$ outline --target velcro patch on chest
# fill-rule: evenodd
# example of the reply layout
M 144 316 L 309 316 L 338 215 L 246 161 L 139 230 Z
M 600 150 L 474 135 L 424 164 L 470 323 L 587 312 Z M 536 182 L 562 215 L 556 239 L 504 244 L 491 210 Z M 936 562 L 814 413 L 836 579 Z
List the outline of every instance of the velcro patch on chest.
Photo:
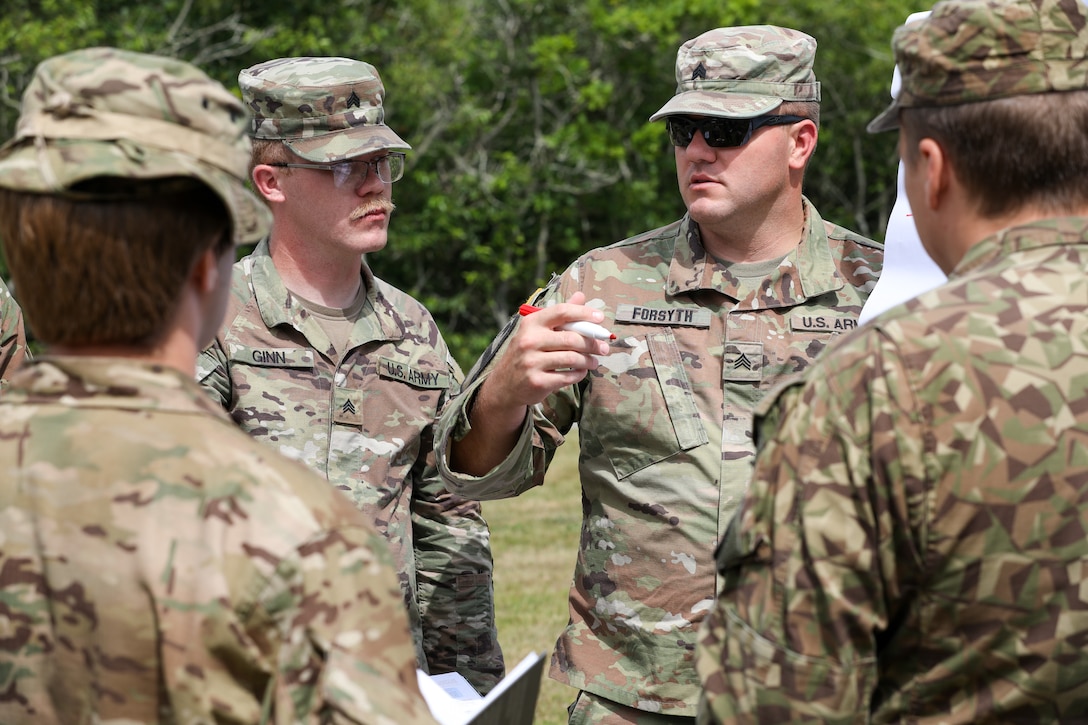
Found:
M 763 342 L 726 342 L 724 346 L 723 365 L 723 381 L 730 382 L 760 381 L 763 373 Z
M 450 387 L 450 377 L 448 373 L 419 368 L 391 358 L 381 357 L 378 364 L 380 377 L 395 379 L 419 388 L 434 389 L 445 389 Z
M 848 332 L 859 326 L 856 318 L 830 315 L 797 313 L 790 318 L 790 327 L 793 332 L 841 333 Z
M 313 350 L 305 348 L 257 348 L 234 344 L 229 344 L 230 360 L 266 367 L 301 368 L 313 368 L 315 359 L 315 354 Z
M 698 308 L 658 308 L 627 304 L 622 304 L 617 307 L 616 316 L 616 322 L 644 325 L 678 326 L 687 327 L 710 328 L 711 314 L 709 310 Z

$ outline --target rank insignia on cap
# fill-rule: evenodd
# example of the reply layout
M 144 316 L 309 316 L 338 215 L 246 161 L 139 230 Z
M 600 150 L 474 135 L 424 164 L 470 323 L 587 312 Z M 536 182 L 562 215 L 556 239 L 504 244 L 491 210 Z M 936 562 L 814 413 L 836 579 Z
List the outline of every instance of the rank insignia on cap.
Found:
M 358 95 L 353 90 L 351 94 L 348 98 L 346 102 L 347 107 L 360 107 L 361 101 Z
M 701 62 L 692 72 L 691 80 L 702 79 L 706 79 L 706 70 L 704 65 Z

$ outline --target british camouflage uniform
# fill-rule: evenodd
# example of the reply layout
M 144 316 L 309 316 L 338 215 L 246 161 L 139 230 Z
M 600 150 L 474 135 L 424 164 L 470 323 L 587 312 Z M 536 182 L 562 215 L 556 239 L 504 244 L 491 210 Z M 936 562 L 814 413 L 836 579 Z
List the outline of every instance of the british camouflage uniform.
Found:
M 725 586 L 700 637 L 697 664 L 707 697 L 699 722 L 742 723 L 987 723 L 1088 721 L 1088 502 L 1088 417 L 1088 344 L 1088 217 L 1062 217 L 1016 223 L 971 245 L 943 285 L 877 317 L 762 404 L 756 420 L 759 449 L 752 483 L 717 555 Z M 898 102 L 869 129 L 896 128 L 900 107 L 955 105 L 1025 94 L 1088 90 L 1086 6 L 1049 0 L 959 0 L 935 5 L 932 17 L 897 30 L 894 44 L 904 83 Z
M 367 297 L 343 350 L 337 351 L 322 327 L 288 289 L 272 263 L 267 240 L 236 266 L 233 293 L 220 336 L 198 361 L 198 378 L 246 432 L 324 476 L 373 520 L 392 546 L 422 668 L 432 673 L 459 671 L 478 691 L 487 692 L 504 675 L 504 664 L 495 626 L 490 533 L 478 502 L 446 492 L 433 465 L 433 425 L 444 402 L 459 391 L 462 375 L 429 311 L 412 297 L 375 277 L 364 261 L 359 266 Z M 371 64 L 344 58 L 280 58 L 245 69 L 238 77 L 244 100 L 253 112 L 253 138 L 278 141 L 307 161 L 335 162 L 386 149 L 411 148 L 385 123 L 383 83 Z
M 448 442 L 468 431 L 467 409 L 488 370 L 468 374 L 465 391 L 442 416 L 436 448 L 443 477 L 453 490 L 486 500 L 517 495 L 543 482 L 545 471 L 567 432 L 577 423 L 583 514 L 580 544 L 569 601 L 570 622 L 557 643 L 550 676 L 576 688 L 634 708 L 676 716 L 695 716 L 700 689 L 694 666 L 695 635 L 718 590 L 712 553 L 739 501 L 749 475 L 753 450 L 750 428 L 752 407 L 780 377 L 802 371 L 838 334 L 850 331 L 882 264 L 880 245 L 827 222 L 805 201 L 807 223 L 802 240 L 758 286 L 750 289 L 704 250 L 697 225 L 687 219 L 582 256 L 532 302 L 543 307 L 580 291 L 606 314 L 604 323 L 621 341 L 581 383 L 550 395 L 527 419 L 518 443 L 505 462 L 481 478 L 454 473 L 447 464 Z M 480 360 L 483 365 L 502 354 L 509 326 Z

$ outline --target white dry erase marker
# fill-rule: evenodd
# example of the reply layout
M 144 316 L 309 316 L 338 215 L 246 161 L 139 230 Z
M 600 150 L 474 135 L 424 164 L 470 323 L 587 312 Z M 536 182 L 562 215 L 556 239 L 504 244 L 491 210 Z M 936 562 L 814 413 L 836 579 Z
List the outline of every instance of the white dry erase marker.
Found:
M 576 321 L 562 325 L 559 329 L 573 331 L 587 338 L 609 342 L 616 340 L 616 335 L 599 325 L 588 321 Z M 519 314 L 523 316 L 539 311 L 541 308 L 532 305 L 524 304 L 519 307 Z

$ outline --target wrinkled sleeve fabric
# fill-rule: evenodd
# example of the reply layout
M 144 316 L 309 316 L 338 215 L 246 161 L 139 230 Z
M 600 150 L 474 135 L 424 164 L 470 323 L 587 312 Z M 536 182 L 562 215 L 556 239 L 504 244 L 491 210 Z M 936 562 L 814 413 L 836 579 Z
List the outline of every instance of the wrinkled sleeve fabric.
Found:
M 418 598 L 423 630 L 423 648 L 430 674 L 458 671 L 482 694 L 488 693 L 506 672 L 496 629 L 490 530 L 483 516 L 480 502 L 451 492 L 444 487 L 435 465 L 432 425 L 420 449 L 427 455 L 413 470 L 412 524 Z M 452 384 L 449 395 L 457 394 L 462 376 L 452 356 L 448 361 Z
M 214 401 L 225 409 L 230 410 L 231 400 L 231 380 L 227 356 L 223 350 L 221 341 L 217 338 L 199 354 L 197 361 L 196 379 Z
M 0 385 L 22 364 L 27 355 L 27 343 L 23 318 L 21 310 L 6 287 L 0 281 Z
M 908 382 L 908 374 L 889 343 L 876 333 L 844 340 L 845 345 L 829 349 L 801 380 L 791 382 L 763 403 L 757 415 L 756 431 L 759 448 L 753 478 L 742 505 L 720 545 L 717 560 L 725 584 L 713 612 L 703 626 L 696 663 L 705 689 L 700 722 L 865 722 L 877 682 L 878 642 L 899 617 L 898 604 L 921 564 L 920 520 L 910 513 L 907 498 L 925 491 L 925 425 Z
M 514 447 L 502 462 L 482 476 L 473 476 L 452 470 L 449 462 L 450 446 L 464 437 L 471 429 L 470 416 L 475 395 L 491 373 L 496 363 L 505 352 L 511 335 L 516 331 L 520 316 L 515 315 L 489 345 L 468 375 L 462 392 L 445 407 L 437 425 L 435 449 L 438 471 L 447 488 L 460 494 L 482 500 L 492 500 L 513 497 L 544 483 L 545 474 L 559 446 L 565 442 L 565 435 L 575 424 L 580 413 L 581 391 L 580 386 L 570 386 L 552 393 L 544 402 L 530 407 Z M 545 306 L 567 299 L 576 289 L 569 271 L 529 300 L 534 305 Z

